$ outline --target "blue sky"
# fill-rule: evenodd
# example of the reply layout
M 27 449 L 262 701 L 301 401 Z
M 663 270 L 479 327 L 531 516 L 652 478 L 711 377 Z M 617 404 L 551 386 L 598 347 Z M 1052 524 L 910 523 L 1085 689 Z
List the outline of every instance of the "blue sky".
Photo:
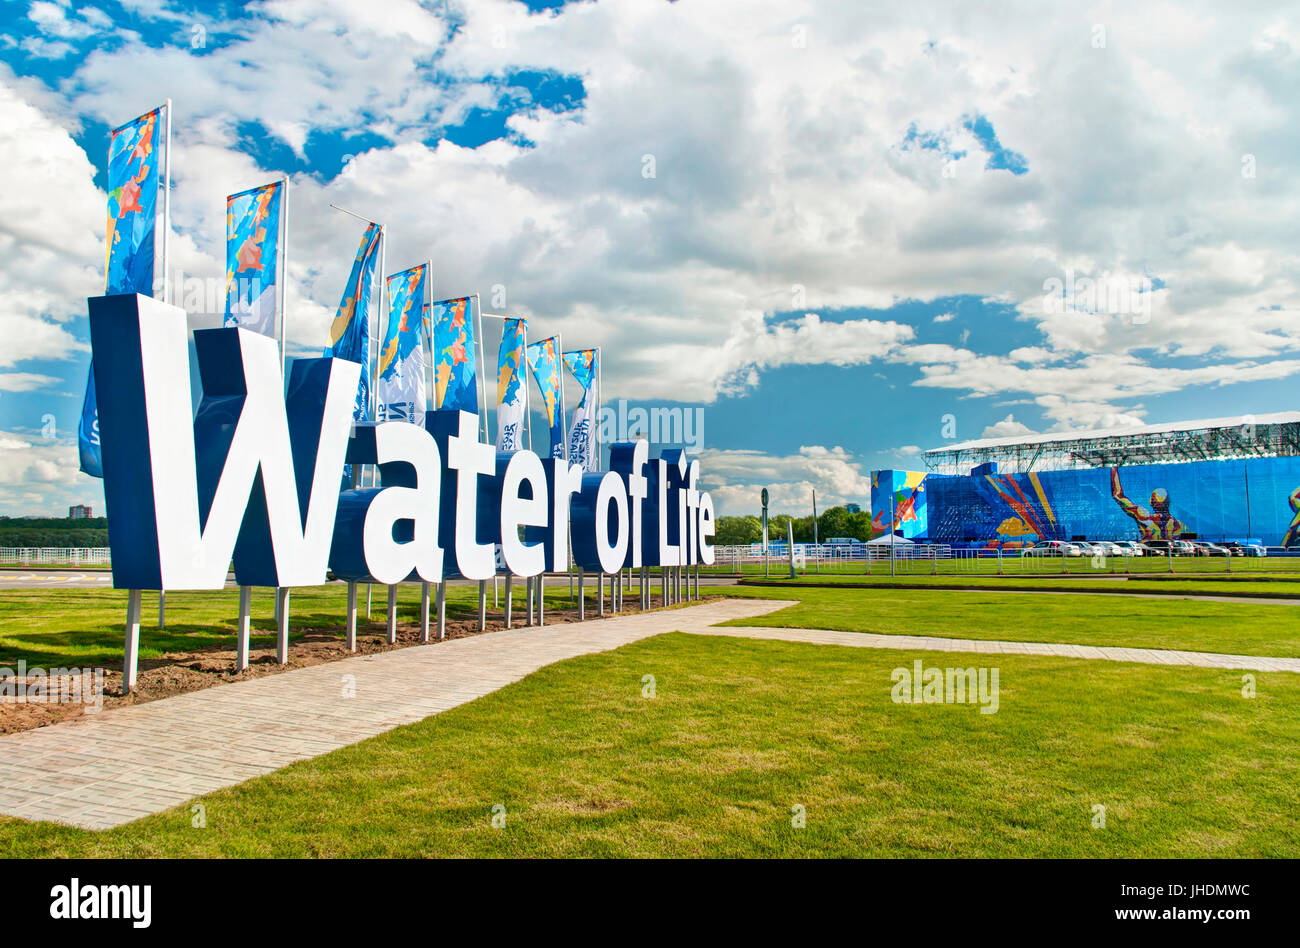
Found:
M 321 346 L 360 230 L 327 206 L 333 201 L 388 223 L 391 271 L 432 258 L 436 294 L 481 293 L 485 309 L 529 315 L 532 338 L 561 331 L 567 346 L 602 345 L 606 398 L 703 409 L 707 477 L 724 513 L 747 512 L 765 485 L 778 505 L 800 510 L 813 487 L 825 502 L 865 502 L 872 468 L 921 465 L 917 450 L 941 445 L 944 415 L 955 417 L 958 438 L 1240 415 L 1293 408 L 1300 330 L 1297 254 L 1297 32 L 1280 8 L 1219 20 L 1211 7 L 1166 14 L 1156 39 L 1147 13 L 1109 13 L 1104 24 L 1063 11 L 995 15 L 939 5 L 924 12 L 864 10 L 854 3 L 629 3 L 285 2 L 214 5 L 138 0 L 87 7 L 55 2 L 14 4 L 0 35 L 0 120 L 24 132 L 0 144 L 0 157 L 26 184 L 0 199 L 0 332 L 15 343 L 0 358 L 0 513 L 58 513 L 75 501 L 103 505 L 98 483 L 76 473 L 74 433 L 88 360 L 83 300 L 102 281 L 103 167 L 108 129 L 171 96 L 175 103 L 172 264 L 191 281 L 220 280 L 223 195 L 286 173 L 291 176 L 290 352 Z M 187 304 L 193 329 L 213 325 L 215 314 Z

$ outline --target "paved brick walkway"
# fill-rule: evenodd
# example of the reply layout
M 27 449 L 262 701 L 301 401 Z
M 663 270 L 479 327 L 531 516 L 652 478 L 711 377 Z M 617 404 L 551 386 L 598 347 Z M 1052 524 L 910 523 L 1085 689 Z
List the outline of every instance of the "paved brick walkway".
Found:
M 32 820 L 52 820 L 90 829 L 111 828 L 186 802 L 192 798 L 328 752 L 481 697 L 554 662 L 623 645 L 669 631 L 874 648 L 1062 656 L 1171 665 L 1300 672 L 1300 659 L 1268 658 L 1189 652 L 991 641 L 755 627 L 717 628 L 715 623 L 734 618 L 753 618 L 792 604 L 780 601 L 734 599 L 673 610 L 533 628 L 520 628 L 342 660 L 101 713 L 0 738 L 0 813 Z M 343 697 L 345 687 L 355 688 L 355 698 Z
M 662 632 L 704 627 L 727 619 L 758 616 L 789 603 L 736 599 L 690 607 L 572 623 L 518 628 L 332 662 L 81 717 L 71 721 L 0 737 L 0 813 L 32 820 L 51 820 L 91 829 L 110 828 L 183 803 L 192 798 L 345 746 L 479 698 L 556 661 L 618 647 Z M 355 688 L 354 698 L 343 698 L 345 684 Z

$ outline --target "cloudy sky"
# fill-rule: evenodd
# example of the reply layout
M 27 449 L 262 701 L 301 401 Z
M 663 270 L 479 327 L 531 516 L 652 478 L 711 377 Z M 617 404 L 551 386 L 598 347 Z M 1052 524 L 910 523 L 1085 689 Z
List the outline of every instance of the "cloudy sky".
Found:
M 486 0 L 276 0 L 246 4 L 7 2 L 0 38 L 0 297 L 0 514 L 63 513 L 73 501 L 103 506 L 99 483 L 77 472 L 75 433 L 89 357 L 85 297 L 102 291 L 107 132 L 170 97 L 174 103 L 171 269 L 195 287 L 223 284 L 224 195 L 288 174 L 292 179 L 287 333 L 292 355 L 322 346 L 361 232 L 359 223 L 328 208 L 332 201 L 388 224 L 390 271 L 432 259 L 436 295 L 505 295 L 498 309 L 529 316 L 531 337 L 561 331 L 566 345 L 602 345 L 606 400 L 702 410 L 706 476 L 724 514 L 752 511 L 760 486 L 772 488 L 775 508 L 803 512 L 815 486 L 820 502 L 867 501 L 871 469 L 920 466 L 919 451 L 953 438 L 1252 414 L 1295 408 L 1300 357 L 1300 13 L 1286 3 L 997 3 L 869 4 L 856 0 L 626 0 L 564 4 Z M 193 329 L 220 321 L 197 292 L 185 302 Z

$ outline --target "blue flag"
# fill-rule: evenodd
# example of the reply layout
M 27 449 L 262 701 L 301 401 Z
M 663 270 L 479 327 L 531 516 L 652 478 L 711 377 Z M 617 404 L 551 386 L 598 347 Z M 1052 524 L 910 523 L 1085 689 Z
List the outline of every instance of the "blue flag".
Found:
M 354 407 L 354 419 L 358 421 L 368 420 L 371 388 L 370 337 L 369 319 L 371 295 L 382 246 L 383 229 L 381 225 L 370 223 L 363 236 L 336 316 L 331 326 L 330 343 L 323 355 L 359 362 L 363 366 Z
M 163 213 L 166 188 L 168 107 L 164 105 L 111 132 L 107 173 L 106 295 L 131 294 L 154 295 L 155 283 L 157 233 L 166 226 Z M 78 429 L 78 441 L 81 471 L 95 477 L 103 477 L 99 438 L 93 361 L 92 361 Z

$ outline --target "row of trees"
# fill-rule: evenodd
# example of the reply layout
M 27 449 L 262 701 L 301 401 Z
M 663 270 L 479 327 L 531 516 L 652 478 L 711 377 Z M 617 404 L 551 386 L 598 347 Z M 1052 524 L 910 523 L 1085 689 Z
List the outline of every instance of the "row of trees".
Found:
M 823 542 L 833 538 L 845 537 L 860 540 L 868 540 L 873 538 L 870 514 L 865 512 L 851 513 L 843 506 L 835 506 L 821 512 L 817 519 L 817 538 Z M 721 545 L 740 545 L 761 542 L 762 536 L 761 520 L 758 516 L 718 517 L 714 543 Z M 787 534 L 787 523 L 793 522 L 794 542 L 814 542 L 813 519 L 811 515 L 794 518 L 784 514 L 769 517 L 769 541 L 785 541 Z
M 89 547 L 108 547 L 107 519 L 102 517 L 77 519 L 61 518 L 22 518 L 0 517 L 0 547 L 45 547 L 66 548 Z

